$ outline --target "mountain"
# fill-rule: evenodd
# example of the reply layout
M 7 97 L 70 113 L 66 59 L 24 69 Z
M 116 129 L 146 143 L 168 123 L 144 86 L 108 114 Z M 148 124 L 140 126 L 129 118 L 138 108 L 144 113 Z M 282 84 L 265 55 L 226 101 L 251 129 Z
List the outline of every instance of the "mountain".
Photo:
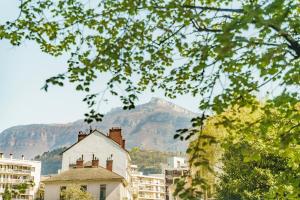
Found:
M 134 147 L 139 147 L 143 149 L 154 149 L 162 151 L 184 151 L 187 146 L 187 142 L 183 142 L 178 140 L 174 140 L 173 137 L 177 129 L 190 127 L 190 121 L 196 114 L 183 108 L 162 99 L 156 98 L 152 98 L 150 102 L 138 106 L 132 110 L 123 110 L 119 108 L 114 109 L 105 115 L 102 122 L 98 123 L 93 123 L 91 126 L 105 133 L 112 127 L 121 127 L 123 135 L 126 140 L 126 146 L 128 150 Z M 13 153 L 17 158 L 23 154 L 27 158 L 32 158 L 35 156 L 54 149 L 69 146 L 77 141 L 77 135 L 79 131 L 88 131 L 90 126 L 81 119 L 72 123 L 62 124 L 36 124 L 12 127 L 5 130 L 0 134 L 0 150 L 6 154 Z

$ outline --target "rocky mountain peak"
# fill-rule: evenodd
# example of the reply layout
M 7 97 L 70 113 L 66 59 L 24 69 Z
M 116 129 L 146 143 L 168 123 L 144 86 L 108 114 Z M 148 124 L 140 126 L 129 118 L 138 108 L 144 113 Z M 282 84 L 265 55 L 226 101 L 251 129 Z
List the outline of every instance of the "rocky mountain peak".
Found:
M 115 109 L 105 115 L 102 122 L 98 123 L 93 123 L 92 127 L 97 129 L 105 133 L 112 127 L 117 126 L 122 128 L 122 132 L 126 139 L 126 144 L 128 149 L 138 146 L 144 149 L 155 149 L 163 151 L 185 151 L 188 143 L 172 139 L 178 129 L 190 127 L 190 121 L 196 114 L 161 98 L 153 98 L 148 103 L 139 105 L 135 109 L 129 110 Z M 27 158 L 31 158 L 37 155 L 50 150 L 71 145 L 77 140 L 78 131 L 84 131 L 89 129 L 90 125 L 86 124 L 83 120 L 79 120 L 72 123 L 64 124 L 40 124 L 20 126 L 7 129 L 0 134 L 0 150 L 7 154 L 12 153 L 16 155 L 24 154 Z
M 189 115 L 195 115 L 195 113 L 191 112 L 191 111 L 184 108 L 173 103 L 161 98 L 153 97 L 152 97 L 150 101 L 146 104 L 143 105 L 148 105 L 156 107 L 163 107 L 165 109 L 171 109 L 173 111 L 186 114 Z

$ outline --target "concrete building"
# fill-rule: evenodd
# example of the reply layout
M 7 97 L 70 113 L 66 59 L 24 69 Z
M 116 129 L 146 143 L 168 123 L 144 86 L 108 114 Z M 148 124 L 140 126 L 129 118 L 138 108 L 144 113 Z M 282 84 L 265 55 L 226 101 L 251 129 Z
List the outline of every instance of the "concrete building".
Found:
M 106 197 L 105 200 L 132 199 L 131 189 L 129 184 L 130 182 L 130 164 L 131 160 L 128 152 L 125 148 L 125 141 L 122 136 L 121 129 L 119 128 L 112 128 L 107 135 L 97 130 L 92 130 L 88 133 L 79 132 L 78 137 L 78 141 L 63 152 L 62 159 L 62 168 L 57 176 L 44 181 L 45 185 L 45 200 L 54 200 L 59 199 L 60 187 L 65 184 L 70 183 L 76 183 L 85 184 L 90 192 L 93 194 L 96 199 L 99 199 L 99 192 L 100 185 L 105 186 Z M 77 168 L 84 168 L 84 173 L 89 179 L 81 177 L 79 181 L 76 177 L 71 176 L 73 174 L 79 174 L 82 170 Z M 91 174 L 100 172 L 104 173 L 108 175 L 107 179 L 100 176 L 91 176 Z M 97 162 L 97 169 L 88 169 L 93 167 Z M 63 180 L 58 181 L 62 175 L 64 177 Z M 112 174 L 119 176 L 117 179 Z M 109 193 L 110 190 L 117 194 Z M 112 179 L 118 181 L 112 183 Z M 67 178 L 67 175 L 71 177 Z
M 129 199 L 127 196 L 127 190 L 128 182 L 121 176 L 111 171 L 113 167 L 113 160 L 107 160 L 107 164 L 106 168 L 99 166 L 99 160 L 94 158 L 92 161 L 85 164 L 79 160 L 76 167 L 65 171 L 57 175 L 55 175 L 42 182 L 45 184 L 45 200 L 58 200 L 63 199 L 62 192 L 64 190 L 71 185 L 78 185 L 93 196 L 94 199 L 101 200 L 125 200 Z
M 0 200 L 2 200 L 2 196 L 6 188 L 10 191 L 12 195 L 12 199 L 21 199 L 32 200 L 36 198 L 36 194 L 38 190 L 40 184 L 41 162 L 37 161 L 25 160 L 23 155 L 21 159 L 14 159 L 11 154 L 9 158 L 5 158 L 1 152 L 0 154 Z
M 166 196 L 166 200 L 179 200 L 180 198 L 174 196 L 173 194 L 175 190 L 176 186 L 176 180 L 183 176 L 188 175 L 190 172 L 186 159 L 182 157 L 172 157 L 168 159 L 168 162 L 167 166 L 165 166 L 163 170 L 165 175 L 165 183 L 166 185 L 165 190 Z
M 175 157 L 171 157 L 167 159 L 168 168 L 186 168 L 188 165 L 186 160 L 187 159 L 183 157 L 179 157 L 173 156 Z
M 133 191 L 133 196 L 135 200 L 165 200 L 165 183 L 164 176 L 163 174 L 157 175 L 144 175 L 140 172 L 137 171 L 137 166 L 132 164 L 131 169 L 132 169 L 131 174 L 131 179 Z

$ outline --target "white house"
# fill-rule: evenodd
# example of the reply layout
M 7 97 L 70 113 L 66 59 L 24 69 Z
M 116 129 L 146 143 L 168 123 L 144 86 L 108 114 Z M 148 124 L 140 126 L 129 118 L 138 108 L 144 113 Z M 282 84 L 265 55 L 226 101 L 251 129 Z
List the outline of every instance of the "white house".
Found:
M 40 184 L 41 162 L 37 161 L 25 160 L 23 155 L 21 159 L 14 159 L 11 153 L 10 158 L 5 158 L 1 152 L 0 154 L 0 200 L 2 200 L 2 195 L 6 188 L 10 191 L 15 191 L 18 193 L 13 194 L 12 199 L 23 199 L 32 200 L 36 198 L 36 194 L 38 190 Z M 18 186 L 22 184 L 27 186 L 26 190 L 22 192 L 18 191 Z
M 92 195 L 93 199 L 102 200 L 125 200 L 129 199 L 127 196 L 127 190 L 126 188 L 128 185 L 127 181 L 121 176 L 107 169 L 94 165 L 92 167 L 86 166 L 83 167 L 79 164 L 76 168 L 70 169 L 63 172 L 47 179 L 43 182 L 45 185 L 45 200 L 58 200 L 63 199 L 62 192 L 66 189 L 71 185 L 79 185 L 83 189 L 88 192 Z
M 92 130 L 88 133 L 79 132 L 78 137 L 78 141 L 63 152 L 62 159 L 62 168 L 60 174 L 59 174 L 44 181 L 45 185 L 45 200 L 58 200 L 61 188 L 59 188 L 69 183 L 78 183 L 86 185 L 89 191 L 93 194 L 96 199 L 99 199 L 100 191 L 96 190 L 102 185 L 102 190 L 105 184 L 106 197 L 105 200 L 132 199 L 129 183 L 130 183 L 130 164 L 131 160 L 129 154 L 125 148 L 125 141 L 122 136 L 121 129 L 119 128 L 111 128 L 108 134 L 105 134 L 97 130 Z M 72 177 L 73 174 L 83 176 L 79 173 L 84 173 L 86 177 L 91 177 L 87 179 L 83 177 L 79 180 L 76 177 Z M 107 179 L 103 178 L 100 172 L 108 175 Z M 111 191 L 115 194 L 108 195 L 108 191 Z M 112 183 L 112 179 L 118 180 Z M 114 179 L 116 174 L 119 178 Z M 98 176 L 93 176 L 94 172 Z
M 114 162 L 113 169 L 112 171 L 122 176 L 127 180 L 129 179 L 129 169 L 131 160 L 128 152 L 125 148 L 125 141 L 122 137 L 121 130 L 120 128 L 112 128 L 107 135 L 97 130 L 90 131 L 88 134 L 81 132 L 78 135 L 78 141 L 73 145 L 67 149 L 63 152 L 62 161 L 62 167 L 61 172 L 65 171 L 71 168 L 75 165 L 77 160 L 80 158 L 91 161 L 94 155 L 99 159 L 99 165 L 105 167 L 106 165 L 106 160 L 111 157 Z

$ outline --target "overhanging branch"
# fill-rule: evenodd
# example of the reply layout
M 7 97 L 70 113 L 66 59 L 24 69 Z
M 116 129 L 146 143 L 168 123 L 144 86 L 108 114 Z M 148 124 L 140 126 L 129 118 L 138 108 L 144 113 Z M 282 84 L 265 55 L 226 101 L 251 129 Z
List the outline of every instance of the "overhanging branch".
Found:
M 214 11 L 227 12 L 242 13 L 245 11 L 242 9 L 238 9 L 222 8 L 213 7 L 201 6 L 196 6 L 188 5 L 184 5 L 180 7 L 187 8 L 196 9 L 207 10 Z
M 298 58 L 300 57 L 300 46 L 299 42 L 292 37 L 289 33 L 283 30 L 279 27 L 275 25 L 271 24 L 268 26 L 270 27 L 274 30 L 288 42 L 289 44 L 288 46 L 292 49 L 294 50 L 297 55 L 297 59 Z
M 243 9 L 239 9 L 223 8 L 213 7 L 201 6 L 185 5 L 180 5 L 176 6 L 154 6 L 151 8 L 160 9 L 175 9 L 180 8 L 197 9 L 211 11 L 225 12 L 236 13 L 244 13 L 244 11 Z M 141 7 L 137 9 L 145 9 L 148 7 Z

